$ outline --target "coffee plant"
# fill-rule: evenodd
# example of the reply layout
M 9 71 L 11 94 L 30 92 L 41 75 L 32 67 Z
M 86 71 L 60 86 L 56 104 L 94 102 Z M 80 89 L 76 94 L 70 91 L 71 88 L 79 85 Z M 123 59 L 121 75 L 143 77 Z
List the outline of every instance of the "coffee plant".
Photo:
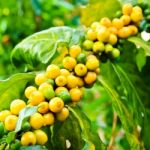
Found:
M 81 22 L 84 25 L 76 29 L 67 26 L 59 27 L 54 27 L 34 34 L 26 38 L 15 46 L 11 54 L 11 58 L 12 64 L 16 67 L 16 71 L 21 72 L 16 74 L 5 80 L 0 81 L 0 150 L 68 150 L 102 150 L 106 149 L 110 150 L 117 149 L 146 150 L 150 149 L 149 131 L 149 95 L 150 91 L 149 86 L 150 44 L 149 42 L 150 38 L 144 41 L 143 33 L 150 36 L 150 7 L 148 2 L 127 1 L 107 0 L 105 1 L 90 1 L 88 5 L 81 10 Z M 100 94 L 105 96 L 111 102 L 112 108 L 108 115 L 113 115 L 111 135 L 109 142 L 97 134 L 97 131 L 92 122 L 92 113 L 95 117 L 97 111 L 101 113 L 100 106 L 102 103 L 101 99 L 96 100 L 91 96 L 88 101 L 86 96 L 94 88 L 99 91 L 96 96 Z M 116 148 L 114 144 L 117 137 L 115 131 L 121 129 L 125 132 L 124 143 Z M 103 107 L 108 110 L 110 105 Z

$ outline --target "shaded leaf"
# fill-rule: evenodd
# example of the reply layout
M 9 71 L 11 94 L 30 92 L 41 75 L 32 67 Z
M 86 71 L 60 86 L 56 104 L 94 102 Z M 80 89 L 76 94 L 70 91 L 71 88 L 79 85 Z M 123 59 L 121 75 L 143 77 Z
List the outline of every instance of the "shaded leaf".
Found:
M 38 106 L 33 106 L 31 107 L 27 107 L 22 110 L 21 111 L 19 114 L 19 115 L 16 127 L 15 132 L 19 132 L 20 131 L 24 120 L 31 116 L 32 115 L 37 112 Z
M 7 109 L 9 109 L 9 106 L 12 100 L 13 101 L 15 99 L 20 98 L 21 95 L 27 83 L 34 79 L 35 75 L 34 73 L 20 73 L 15 75 L 14 75 L 9 78 L 6 80 L 1 80 L 0 83 L 0 110 Z

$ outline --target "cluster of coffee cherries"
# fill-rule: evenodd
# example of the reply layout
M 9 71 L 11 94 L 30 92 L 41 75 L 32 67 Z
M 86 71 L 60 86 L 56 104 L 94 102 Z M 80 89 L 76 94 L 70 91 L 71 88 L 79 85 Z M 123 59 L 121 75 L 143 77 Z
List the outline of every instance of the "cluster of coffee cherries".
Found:
M 99 61 L 95 55 L 89 54 L 88 56 L 84 53 L 79 45 L 72 45 L 68 50 L 68 54 L 63 58 L 61 68 L 57 65 L 53 64 L 49 65 L 44 72 L 38 73 L 35 78 L 35 86 L 29 86 L 26 88 L 24 93 L 27 100 L 25 101 L 20 99 L 16 99 L 11 102 L 10 106 L 10 110 L 4 110 L 0 112 L 0 119 L 1 123 L 3 123 L 5 130 L 9 131 L 14 131 L 16 127 L 17 122 L 20 111 L 27 107 L 38 106 L 37 112 L 29 117 L 29 118 L 22 126 L 22 132 L 20 137 L 21 145 L 25 146 L 38 144 L 43 145 L 48 141 L 48 137 L 46 133 L 42 129 L 42 127 L 52 125 L 56 120 L 63 121 L 67 119 L 69 115 L 69 109 L 67 108 L 67 104 L 80 102 L 79 101 L 82 99 L 84 90 L 83 87 L 91 87 L 97 79 L 97 75 L 99 72 Z
M 111 20 L 107 17 L 102 18 L 99 22 L 93 22 L 89 28 L 87 30 L 86 40 L 83 42 L 83 46 L 85 50 L 90 51 L 94 51 L 92 52 L 100 56 L 100 59 L 103 59 L 104 55 L 107 55 L 107 58 L 109 55 L 109 58 L 114 59 L 119 57 L 120 55 L 120 50 L 116 47 L 119 47 L 117 45 L 120 39 L 124 39 L 137 34 L 138 32 L 139 23 L 140 23 L 143 18 L 143 15 L 141 7 L 137 6 L 133 6 L 130 4 L 127 4 L 123 5 L 121 14 L 120 14 L 119 18 L 115 18 L 112 20 Z

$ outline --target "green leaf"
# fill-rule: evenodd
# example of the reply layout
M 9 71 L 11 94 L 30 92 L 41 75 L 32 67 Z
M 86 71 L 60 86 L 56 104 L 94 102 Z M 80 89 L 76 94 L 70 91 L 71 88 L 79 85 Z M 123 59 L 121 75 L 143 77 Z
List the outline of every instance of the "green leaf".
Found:
M 140 71 L 142 71 L 142 69 L 146 63 L 146 58 L 144 50 L 141 48 L 140 49 L 139 47 L 138 52 L 136 56 L 136 63 L 139 70 Z
M 129 41 L 133 43 L 137 46 L 143 48 L 146 56 L 150 56 L 150 43 L 145 41 L 138 37 L 132 37 L 128 38 L 128 42 Z
M 12 100 L 13 101 L 15 99 L 20 98 L 23 93 L 21 92 L 23 92 L 26 85 L 26 84 L 34 79 L 35 75 L 34 73 L 21 73 L 14 75 L 9 78 L 6 80 L 1 80 L 0 83 L 0 110 L 7 109 L 9 109 L 9 106 Z
M 91 0 L 89 4 L 85 7 L 84 6 L 81 10 L 81 20 L 82 24 L 87 25 L 85 26 L 90 26 L 91 23 L 95 21 L 99 21 L 102 17 L 108 17 L 113 18 L 115 16 L 116 12 L 116 11 L 121 10 L 121 6 L 119 2 L 117 1 L 119 0 L 98 0 L 100 1 L 95 0 Z
M 54 150 L 56 149 L 59 150 L 67 150 L 66 146 L 66 142 L 69 142 L 70 146 L 69 149 L 71 150 L 84 149 L 84 147 L 88 147 L 90 149 L 85 149 L 87 150 L 91 150 L 90 148 L 95 148 L 95 150 L 103 150 L 104 148 L 104 147 L 97 134 L 93 131 L 89 120 L 88 119 L 79 107 L 69 107 L 70 113 L 69 117 L 66 121 L 62 122 L 56 122 L 52 128 L 51 126 L 51 140 L 53 147 Z
M 20 131 L 24 120 L 25 120 L 32 115 L 37 112 L 37 110 L 38 106 L 34 106 L 30 107 L 27 107 L 22 110 L 21 111 L 19 114 L 19 116 L 16 127 L 15 132 L 19 132 Z
M 41 145 L 34 145 L 34 146 L 23 146 L 19 150 L 48 150 L 45 146 L 41 146 Z M 50 150 L 50 149 L 49 150 Z
M 138 0 L 117 0 L 122 4 L 124 4 L 129 3 L 133 5 L 136 5 L 138 2 Z
M 84 30 L 76 30 L 72 28 L 68 27 L 54 27 L 49 29 L 33 34 L 25 39 L 20 43 L 16 46 L 12 52 L 12 56 L 11 57 L 13 64 L 17 67 L 22 67 L 27 70 L 32 70 L 36 68 L 37 69 L 43 65 L 46 65 L 50 63 L 54 60 L 59 56 L 60 58 L 60 56 L 63 51 L 58 51 L 58 49 L 57 49 L 59 45 L 64 45 L 68 47 L 68 45 L 77 44 L 79 44 L 84 36 L 83 31 Z
M 16 133 L 13 131 L 14 132 L 9 132 L 6 138 L 6 143 L 9 144 L 13 141 L 15 140 Z

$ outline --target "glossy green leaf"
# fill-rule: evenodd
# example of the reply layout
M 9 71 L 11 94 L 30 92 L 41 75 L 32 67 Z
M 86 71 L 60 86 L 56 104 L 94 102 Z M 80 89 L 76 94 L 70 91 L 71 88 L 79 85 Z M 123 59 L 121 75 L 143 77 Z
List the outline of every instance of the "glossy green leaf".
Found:
M 6 80 L 1 80 L 0 83 L 0 110 L 7 109 L 9 109 L 9 106 L 12 100 L 13 101 L 15 99 L 21 98 L 25 87 L 27 83 L 33 80 L 35 76 L 35 74 L 33 73 L 21 73 L 14 75 L 9 78 Z
M 24 120 L 31 116 L 32 115 L 37 112 L 37 110 L 38 106 L 34 106 L 30 107 L 27 107 L 22 110 L 21 111 L 19 114 L 19 116 L 16 127 L 15 132 L 19 132 L 20 131 Z
M 82 24 L 87 25 L 85 26 L 90 26 L 91 23 L 95 21 L 99 21 L 102 17 L 108 17 L 113 18 L 115 16 L 116 12 L 117 11 L 121 9 L 121 5 L 119 1 L 118 3 L 118 0 L 98 0 L 100 1 L 95 0 L 91 0 L 89 4 L 81 9 L 81 20 Z
M 60 56 L 63 51 L 60 51 L 57 49 L 59 45 L 66 45 L 68 48 L 68 45 L 77 44 L 79 44 L 84 36 L 83 31 L 84 30 L 79 30 L 79 31 L 69 27 L 54 27 L 49 29 L 33 34 L 25 39 L 15 47 L 12 53 L 12 56 L 11 56 L 13 64 L 17 67 L 22 67 L 27 70 L 32 70 L 36 68 L 37 69 L 41 66 L 46 64 L 46 65 L 50 63 L 56 58 L 59 56 L 60 58 Z
M 18 150 L 49 150 L 51 149 L 47 149 L 45 146 L 38 145 L 35 145 L 31 146 L 23 146 Z
M 144 49 L 145 53 L 146 56 L 150 56 L 150 43 L 145 41 L 138 37 L 132 37 L 128 38 L 129 41 L 135 44 L 135 45 Z

